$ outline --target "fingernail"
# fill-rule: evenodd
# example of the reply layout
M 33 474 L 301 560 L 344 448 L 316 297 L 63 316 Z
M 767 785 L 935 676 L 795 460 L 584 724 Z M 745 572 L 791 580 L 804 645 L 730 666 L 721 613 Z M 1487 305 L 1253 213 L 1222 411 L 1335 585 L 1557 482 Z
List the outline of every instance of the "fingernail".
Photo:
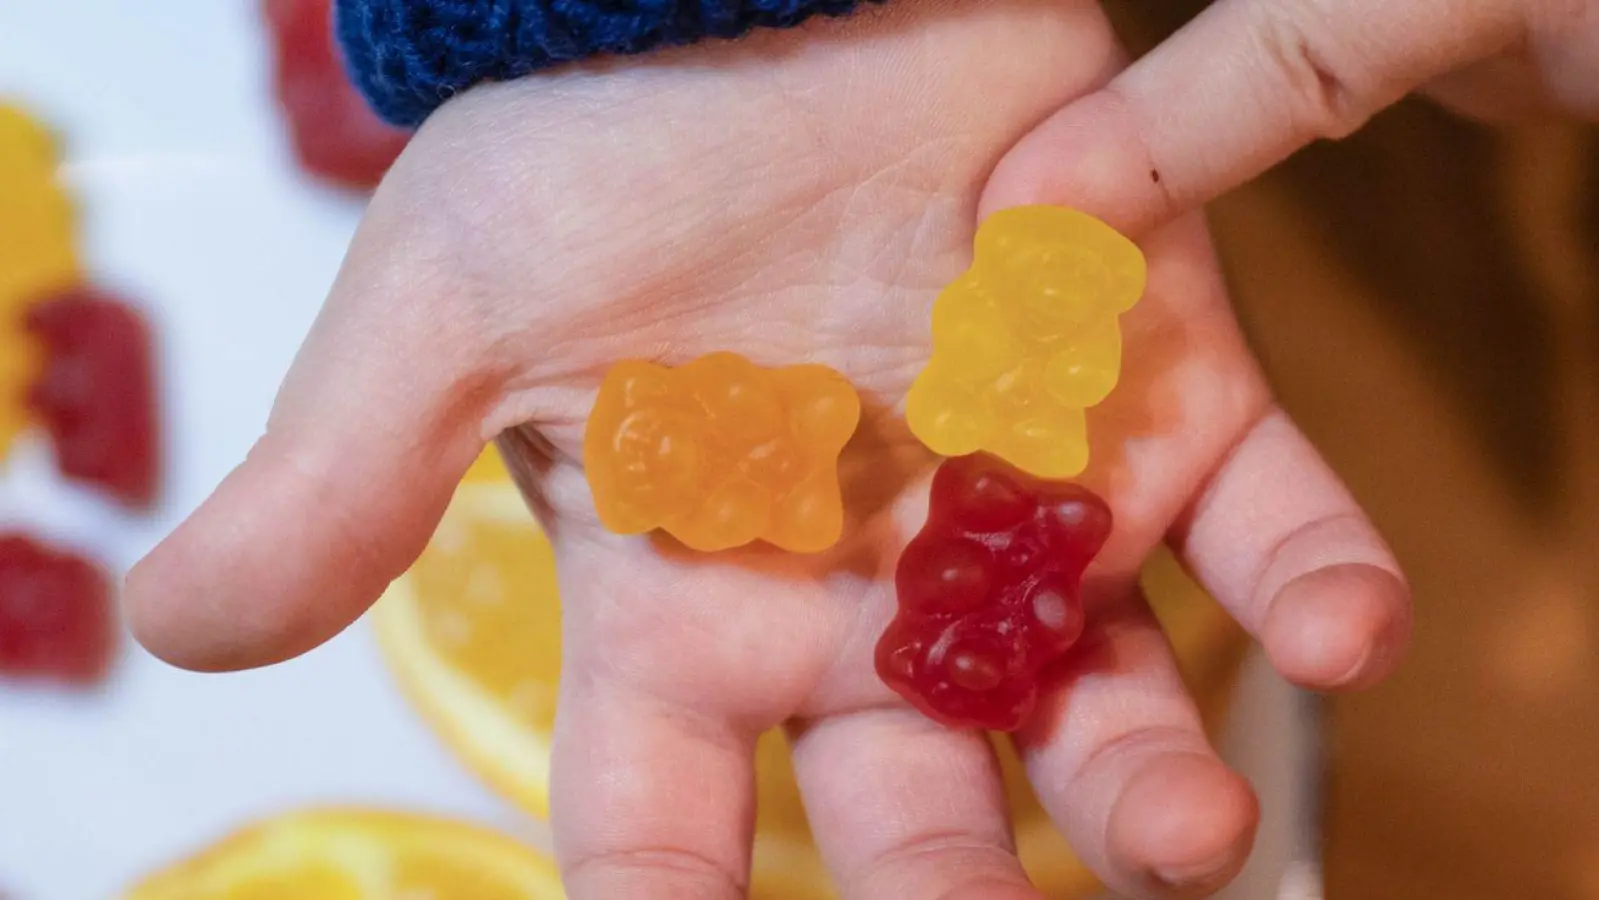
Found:
M 1302 574 L 1282 587 L 1271 609 L 1263 636 L 1269 651 L 1285 673 L 1298 684 L 1320 690 L 1357 688 L 1385 671 L 1407 628 L 1407 590 L 1402 580 L 1389 571 L 1363 563 L 1334 564 Z
M 1188 866 L 1179 866 L 1157 869 L 1152 875 L 1165 886 L 1177 890 L 1182 890 L 1208 887 L 1225 877 L 1232 870 L 1233 862 L 1228 856 Z
M 1346 686 L 1359 680 L 1368 669 L 1375 654 L 1375 645 L 1369 644 L 1348 671 L 1334 680 L 1331 686 L 1338 687 Z

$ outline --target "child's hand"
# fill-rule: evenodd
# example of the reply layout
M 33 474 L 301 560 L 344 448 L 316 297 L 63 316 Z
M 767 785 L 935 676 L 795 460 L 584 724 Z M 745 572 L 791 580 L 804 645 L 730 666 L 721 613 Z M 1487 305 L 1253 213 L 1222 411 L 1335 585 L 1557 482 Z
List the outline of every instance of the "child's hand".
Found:
M 1346 137 L 1381 110 L 1417 89 L 1461 112 L 1490 120 L 1571 114 L 1599 121 L 1599 0 L 1222 0 L 1106 86 L 1051 116 L 1005 158 L 984 199 L 984 211 L 1025 202 L 1086 203 L 1126 229 L 1142 230 L 1180 215 L 1253 178 L 1313 140 Z
M 968 263 L 979 195 L 996 160 L 1049 111 L 1104 82 L 1119 64 L 1112 36 L 1096 4 L 1055 0 L 953 0 L 891 6 L 882 12 L 465 93 L 433 116 L 377 194 L 325 309 L 283 389 L 264 438 L 215 496 L 129 576 L 132 621 L 149 648 L 180 665 L 218 670 L 271 663 L 311 649 L 354 620 L 422 549 L 458 479 L 488 439 L 503 432 L 558 548 L 566 621 L 553 805 L 560 857 L 575 900 L 742 897 L 750 848 L 752 743 L 760 730 L 790 722 L 796 765 L 820 846 L 848 898 L 1033 898 L 1010 846 L 1000 780 L 984 738 L 937 727 L 909 709 L 874 676 L 871 650 L 892 609 L 892 558 L 918 521 L 933 460 L 906 435 L 898 408 L 929 349 L 928 314 L 935 293 Z M 1152 293 L 1126 318 L 1128 363 L 1121 389 L 1091 418 L 1097 458 L 1086 480 L 1114 504 L 1118 531 L 1091 576 L 1089 644 L 1020 739 L 1041 798 L 1095 870 L 1135 897 L 1210 889 L 1237 870 L 1257 816 L 1251 791 L 1217 759 L 1134 579 L 1142 558 L 1165 538 L 1294 681 L 1330 689 L 1368 685 L 1391 669 L 1408 630 L 1407 589 L 1369 521 L 1272 399 L 1234 324 L 1201 220 L 1194 215 L 1146 238 Z M 767 365 L 819 360 L 846 373 L 861 391 L 868 411 L 844 471 L 856 521 L 839 552 L 817 559 L 756 552 L 694 557 L 600 530 L 577 460 L 583 422 L 603 371 L 621 357 L 690 358 L 734 348 Z

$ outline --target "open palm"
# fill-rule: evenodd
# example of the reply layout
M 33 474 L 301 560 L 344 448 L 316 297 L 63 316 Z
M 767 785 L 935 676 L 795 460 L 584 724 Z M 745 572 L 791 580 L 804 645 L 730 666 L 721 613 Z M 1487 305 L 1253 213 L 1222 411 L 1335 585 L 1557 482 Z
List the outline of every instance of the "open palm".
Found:
M 787 723 L 813 830 L 846 898 L 1034 898 L 1011 848 L 999 771 L 982 735 L 937 727 L 912 711 L 874 677 L 871 649 L 893 610 L 893 560 L 926 509 L 926 481 L 936 461 L 909 437 L 899 410 L 929 347 L 928 313 L 937 290 L 967 266 L 979 203 L 992 167 L 1040 118 L 1113 75 L 1121 60 L 1097 5 L 1076 0 L 944 0 L 471 91 L 445 105 L 424 127 L 376 195 L 326 307 L 284 386 L 265 437 L 208 502 L 129 576 L 133 623 L 148 647 L 178 664 L 210 670 L 265 664 L 306 651 L 351 623 L 421 551 L 463 471 L 496 435 L 557 546 L 565 614 L 563 679 L 553 784 L 558 850 L 574 899 L 742 897 L 751 842 L 753 741 L 762 730 Z M 1158 896 L 1211 889 L 1235 871 L 1254 829 L 1250 790 L 1215 758 L 1134 579 L 1142 558 L 1164 538 L 1296 682 L 1328 688 L 1365 685 L 1388 671 L 1409 627 L 1403 580 L 1362 513 L 1273 401 L 1233 322 L 1202 221 L 1192 217 L 1140 238 L 1152 265 L 1149 296 L 1123 320 L 1127 360 L 1121 388 L 1089 417 L 1094 459 L 1083 480 L 1111 501 L 1118 526 L 1088 583 L 1089 634 L 1018 738 L 1039 796 L 1091 866 L 1128 894 Z M 583 422 L 605 369 L 624 357 L 678 362 L 725 348 L 768 366 L 817 361 L 846 373 L 863 397 L 863 426 L 841 462 L 849 523 L 841 545 L 814 558 L 754 549 L 706 556 L 601 529 L 578 461 Z

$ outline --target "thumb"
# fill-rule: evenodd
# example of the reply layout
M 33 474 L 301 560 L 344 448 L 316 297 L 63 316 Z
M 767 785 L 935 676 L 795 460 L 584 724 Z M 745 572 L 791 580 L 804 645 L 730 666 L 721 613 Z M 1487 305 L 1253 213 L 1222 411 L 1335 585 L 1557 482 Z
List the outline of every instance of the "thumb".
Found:
M 1249 180 L 1316 139 L 1346 137 L 1377 112 L 1425 82 L 1459 66 L 1512 47 L 1527 32 L 1526 14 L 1518 0 L 1222 0 L 1098 91 L 1073 102 L 1042 123 L 1007 154 L 991 178 L 981 205 L 983 213 L 1029 203 L 1065 203 L 1099 215 L 1121 230 L 1137 235 Z
M 357 237 L 339 280 L 280 391 L 266 431 L 245 460 L 183 524 L 130 572 L 125 592 L 131 626 L 144 646 L 175 665 L 202 670 L 238 669 L 277 662 L 310 650 L 352 623 L 417 556 L 429 538 L 459 480 L 484 444 L 480 426 L 493 393 L 471 374 L 474 357 L 443 312 L 439 277 L 419 277 L 414 246 L 400 250 L 368 233 Z

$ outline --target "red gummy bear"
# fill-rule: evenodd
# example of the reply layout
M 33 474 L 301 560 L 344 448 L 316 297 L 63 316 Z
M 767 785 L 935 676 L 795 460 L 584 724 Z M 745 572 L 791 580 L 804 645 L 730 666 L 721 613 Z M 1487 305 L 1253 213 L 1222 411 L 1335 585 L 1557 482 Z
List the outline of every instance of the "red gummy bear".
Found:
M 142 316 L 128 305 L 91 288 L 80 285 L 31 306 L 25 326 L 43 344 L 45 363 L 28 396 L 30 407 L 49 429 L 61 472 L 69 478 L 99 485 L 131 508 L 147 508 L 155 500 L 159 470 L 155 386 L 150 332 Z
M 21 535 L 0 535 L 0 674 L 56 679 L 74 685 L 91 685 L 104 678 L 115 650 L 115 634 L 112 628 L 110 586 L 102 569 L 83 558 L 51 550 Z
M 370 190 L 376 186 L 411 138 L 409 132 L 391 127 L 378 118 L 349 80 L 334 38 L 332 0 L 264 0 L 264 14 L 273 39 L 275 92 L 287 120 L 294 150 L 303 168 L 314 175 L 355 190 Z
M 900 610 L 877 646 L 876 667 L 884 681 L 929 717 L 951 726 L 1013 732 L 1025 722 L 1036 701 L 1041 670 L 1066 652 L 1080 637 L 1085 620 L 1080 593 L 1082 574 L 1112 532 L 1112 514 L 1105 501 L 1079 485 L 1035 479 L 993 457 L 979 454 L 946 460 L 934 476 L 928 522 L 902 554 L 895 577 Z

